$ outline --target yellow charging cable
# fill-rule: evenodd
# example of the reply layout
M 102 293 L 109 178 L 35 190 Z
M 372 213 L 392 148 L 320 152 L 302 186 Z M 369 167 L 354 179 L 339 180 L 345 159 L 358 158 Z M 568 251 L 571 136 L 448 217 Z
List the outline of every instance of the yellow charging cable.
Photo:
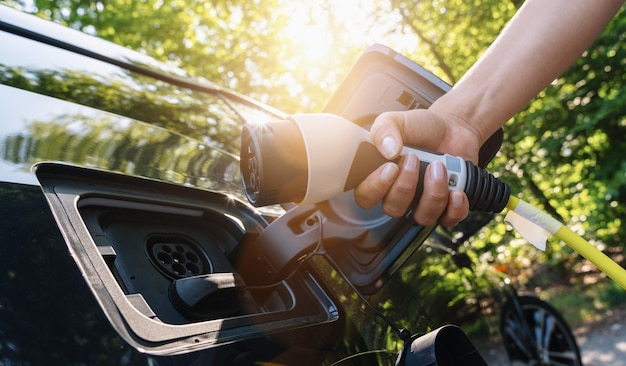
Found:
M 506 206 L 509 210 L 506 220 L 528 240 L 534 245 L 541 249 L 545 249 L 545 241 L 548 235 L 538 240 L 536 234 L 532 239 L 527 238 L 529 227 L 523 225 L 531 223 L 538 227 L 546 233 L 556 236 L 581 255 L 590 261 L 599 269 L 621 286 L 622 288 L 626 289 L 626 270 L 594 246 L 561 223 L 541 210 L 515 197 L 511 196 Z M 543 240 L 543 248 L 541 248 L 541 240 Z M 527 221 L 521 222 L 520 217 Z

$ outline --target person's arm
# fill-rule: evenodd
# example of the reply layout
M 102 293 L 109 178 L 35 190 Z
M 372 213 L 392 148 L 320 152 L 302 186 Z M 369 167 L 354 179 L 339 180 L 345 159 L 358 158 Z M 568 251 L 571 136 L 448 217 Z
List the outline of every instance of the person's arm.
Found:
M 426 110 L 384 113 L 377 118 L 371 130 L 373 141 L 386 158 L 396 158 L 403 143 L 427 149 L 460 156 L 476 162 L 480 146 L 543 89 L 569 67 L 590 45 L 623 4 L 624 0 L 527 0 L 487 51 L 455 86 Z M 384 212 L 391 216 L 398 217 L 406 212 L 414 194 L 418 179 L 419 163 L 415 156 L 406 156 L 397 165 L 390 163 L 383 165 L 360 184 L 355 191 L 356 202 L 364 208 L 371 207 L 382 199 Z M 452 226 L 464 219 L 468 211 L 467 197 L 461 192 L 448 193 L 446 172 L 440 164 L 432 163 L 426 171 L 423 194 L 413 213 L 416 222 L 427 226 L 438 221 L 443 225 Z
M 568 68 L 593 42 L 625 1 L 609 0 L 590 1 L 586 0 L 527 0 L 479 61 L 472 67 L 453 89 L 452 93 L 442 100 L 436 108 L 452 108 L 459 111 L 476 127 L 483 143 L 494 132 L 529 103 L 535 96 Z

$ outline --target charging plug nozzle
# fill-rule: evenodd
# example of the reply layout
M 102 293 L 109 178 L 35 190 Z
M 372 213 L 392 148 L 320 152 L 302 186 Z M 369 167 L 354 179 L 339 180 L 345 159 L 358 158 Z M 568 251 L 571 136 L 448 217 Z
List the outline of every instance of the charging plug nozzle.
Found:
M 389 161 L 381 155 L 373 144 L 368 130 L 352 122 L 332 114 L 302 114 L 289 116 L 286 120 L 265 123 L 261 125 L 249 124 L 245 126 L 242 135 L 240 168 L 245 191 L 250 202 L 256 206 L 293 202 L 299 204 L 320 202 L 354 188 L 383 163 Z M 437 160 L 441 161 L 447 169 L 450 190 L 463 190 L 469 198 L 471 211 L 501 212 L 505 207 L 510 195 L 510 187 L 484 170 L 459 157 L 404 146 L 402 154 L 415 153 L 420 160 L 420 177 L 424 176 L 427 165 Z M 417 188 L 416 197 L 421 196 L 423 178 Z

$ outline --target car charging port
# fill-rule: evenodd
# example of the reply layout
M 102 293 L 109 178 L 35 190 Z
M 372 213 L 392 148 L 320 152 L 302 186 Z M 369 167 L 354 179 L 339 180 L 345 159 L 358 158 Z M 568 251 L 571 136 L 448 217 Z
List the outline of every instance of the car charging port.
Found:
M 147 247 L 147 252 L 154 267 L 167 277 L 173 279 L 178 279 L 212 273 L 212 266 L 210 260 L 206 255 L 193 240 L 181 235 L 153 235 L 148 237 L 146 241 Z

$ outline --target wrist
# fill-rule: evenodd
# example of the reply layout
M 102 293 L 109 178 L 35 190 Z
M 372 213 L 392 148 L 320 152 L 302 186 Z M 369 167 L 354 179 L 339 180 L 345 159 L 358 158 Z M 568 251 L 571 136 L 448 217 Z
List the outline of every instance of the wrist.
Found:
M 443 119 L 449 126 L 450 131 L 455 135 L 462 135 L 464 140 L 472 140 L 478 144 L 478 146 L 482 145 L 501 125 L 492 118 L 492 115 L 481 110 L 483 106 L 490 105 L 490 101 L 483 100 L 479 94 L 473 93 L 465 93 L 461 90 L 456 89 L 452 89 L 449 93 L 439 98 L 430 108 L 431 111 L 443 117 Z

